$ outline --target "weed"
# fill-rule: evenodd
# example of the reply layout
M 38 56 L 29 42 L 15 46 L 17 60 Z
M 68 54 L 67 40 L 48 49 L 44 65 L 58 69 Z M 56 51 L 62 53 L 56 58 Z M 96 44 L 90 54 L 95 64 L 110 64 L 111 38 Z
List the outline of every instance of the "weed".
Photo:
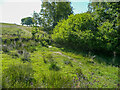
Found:
M 49 67 L 49 70 L 53 70 L 58 71 L 60 70 L 60 67 L 55 64 L 57 63 L 53 62 L 52 62 Z
M 3 83 L 3 86 L 2 84 L 3 88 L 9 87 L 10 88 L 17 87 L 15 88 L 20 88 L 25 87 L 23 88 L 28 87 L 30 87 L 30 83 L 34 81 L 35 81 L 33 77 L 34 70 L 33 72 L 32 67 L 32 66 L 28 64 L 18 63 L 19 64 L 14 64 L 7 67 L 9 68 L 6 68 L 3 72 L 3 81 L 2 79 Z M 18 87 L 19 86 L 21 87 Z
M 42 83 L 40 87 L 45 88 L 71 88 L 73 83 L 72 79 L 70 75 L 58 72 L 52 71 L 49 73 L 45 73 L 41 74 L 41 77 L 39 78 L 43 78 L 41 80 L 42 82 L 40 83 Z
M 69 65 L 72 67 L 74 66 L 72 65 L 71 61 L 66 60 L 65 59 L 64 64 Z
M 2 47 L 2 51 L 6 53 L 10 52 L 9 51 L 9 47 L 8 49 L 7 45 L 3 45 Z
M 31 59 L 30 58 L 30 54 L 25 50 L 23 50 L 23 55 L 21 55 L 21 60 L 24 62 L 28 61 L 29 63 Z

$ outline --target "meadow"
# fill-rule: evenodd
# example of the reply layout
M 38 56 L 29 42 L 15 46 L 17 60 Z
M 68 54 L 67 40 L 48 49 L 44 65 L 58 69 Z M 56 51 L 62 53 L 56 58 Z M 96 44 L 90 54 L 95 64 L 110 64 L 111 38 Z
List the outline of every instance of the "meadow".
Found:
M 102 55 L 97 54 L 90 52 L 86 52 L 74 50 L 68 47 L 63 46 L 56 43 L 51 39 L 51 35 L 44 31 L 40 30 L 36 36 L 36 38 L 32 38 L 32 27 L 22 26 L 13 24 L 9 24 L 1 23 L 2 29 L 2 50 L 0 56 L 1 54 L 2 60 L 2 88 L 118 88 L 119 86 L 119 80 L 118 73 L 119 71 L 118 62 L 114 63 L 114 61 L 118 61 L 120 58 L 118 57 Z

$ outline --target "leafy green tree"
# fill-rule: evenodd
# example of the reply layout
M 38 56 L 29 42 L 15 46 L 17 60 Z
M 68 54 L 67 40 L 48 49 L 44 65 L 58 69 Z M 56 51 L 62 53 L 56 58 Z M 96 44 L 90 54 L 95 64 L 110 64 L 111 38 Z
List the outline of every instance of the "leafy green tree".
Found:
M 32 39 L 35 39 L 35 34 L 38 33 L 39 30 L 38 29 L 36 26 L 33 26 L 32 33 Z
M 66 21 L 65 19 L 61 21 L 57 24 L 53 30 L 53 32 L 52 39 L 56 42 L 61 44 L 68 45 L 73 48 L 76 49 L 78 49 L 80 47 L 88 49 L 92 49 L 94 47 L 92 47 L 94 43 L 93 44 L 94 38 L 94 25 L 93 20 L 94 20 L 90 14 L 88 13 L 81 13 L 83 14 L 70 15 L 68 19 Z
M 34 11 L 33 16 L 33 21 L 35 26 L 37 26 L 42 24 L 42 20 L 40 14 Z
M 120 6 L 119 2 L 90 2 L 88 8 L 89 8 L 89 12 L 93 15 L 94 19 L 95 24 L 96 22 L 96 27 L 94 27 L 98 30 L 99 34 L 99 38 L 101 38 L 99 44 L 101 41 L 101 43 L 103 42 L 102 46 L 106 46 L 104 47 L 105 49 L 109 47 L 109 49 L 107 49 L 112 51 L 114 50 L 119 52 L 120 50 L 120 37 L 119 39 L 120 35 L 120 28 L 119 30 L 120 24 L 120 12 L 119 14 L 120 10 Z
M 44 27 L 48 27 L 49 26 L 54 27 L 57 23 L 58 21 L 64 19 L 65 18 L 66 19 L 69 17 L 67 16 L 73 13 L 71 5 L 71 3 L 66 1 L 67 2 L 55 2 L 51 2 L 51 0 L 47 2 L 43 2 L 41 6 L 42 6 L 41 12 L 40 13 L 42 17 L 44 23 L 43 24 Z
M 53 30 L 52 38 L 55 42 L 63 45 L 63 44 L 73 48 L 74 49 L 78 49 L 89 50 L 95 52 L 110 52 L 108 53 L 113 54 L 114 51 L 118 53 L 120 53 L 119 35 L 119 30 L 115 28 L 114 23 L 108 19 L 105 20 L 107 21 L 97 21 L 95 16 L 94 18 L 93 15 L 89 13 L 81 13 L 83 14 L 72 15 L 71 14 L 67 20 L 65 20 L 65 19 L 61 21 L 57 24 Z
M 119 2 L 91 2 L 90 4 L 89 2 L 89 7 L 88 7 L 90 12 L 92 13 L 92 16 L 93 14 L 95 19 L 100 25 L 103 21 L 104 23 L 107 19 L 108 20 L 115 25 L 114 26 L 114 28 L 118 28 L 116 27 L 115 27 L 117 24 L 118 17 L 120 9 L 119 11 L 119 7 L 120 8 Z
M 21 20 L 21 24 L 24 25 L 30 25 L 34 24 L 33 19 L 30 17 L 25 17 L 27 18 L 22 18 Z
M 21 24 L 24 25 L 25 23 L 25 18 L 22 18 L 21 20 Z

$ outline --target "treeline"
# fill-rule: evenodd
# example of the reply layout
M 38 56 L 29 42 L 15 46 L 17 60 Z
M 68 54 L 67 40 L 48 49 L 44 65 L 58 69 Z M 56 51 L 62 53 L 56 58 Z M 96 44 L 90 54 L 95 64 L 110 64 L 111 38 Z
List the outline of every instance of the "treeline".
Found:
M 88 6 L 88 11 L 84 13 L 74 15 L 73 12 L 70 2 L 52 2 L 48 1 L 50 2 L 43 2 L 42 4 L 42 8 L 40 12 L 41 13 L 38 13 L 34 12 L 32 18 L 35 26 L 39 26 L 43 27 L 44 30 L 48 30 L 48 31 L 52 30 L 52 38 L 54 42 L 67 46 L 71 47 L 78 50 L 79 49 L 90 51 L 94 52 L 101 53 L 113 54 L 113 52 L 119 54 L 120 54 L 120 16 L 119 12 L 120 12 L 119 8 L 120 8 L 119 2 L 90 2 Z M 37 32 L 34 34 L 35 35 Z
M 61 44 L 70 46 L 75 49 L 80 49 L 87 50 L 99 53 L 113 54 L 113 52 L 115 53 L 116 51 L 119 55 L 120 53 L 120 22 L 119 17 L 120 19 L 119 9 L 120 7 L 119 2 L 93 2 L 88 4 L 88 9 L 89 7 L 88 12 L 80 14 L 74 15 L 70 15 L 68 19 L 67 20 L 63 20 L 59 22 L 58 23 L 56 27 L 54 28 L 52 37 L 54 41 Z
M 63 0 L 67 2 L 52 2 L 52 0 L 47 1 L 49 2 L 42 2 L 41 7 L 41 9 L 39 13 L 38 13 L 34 11 L 33 15 L 31 16 L 33 17 L 29 17 L 23 18 L 21 19 L 21 23 L 22 25 L 26 25 L 39 26 L 44 27 L 44 29 L 53 29 L 55 26 L 56 25 L 58 24 L 56 23 L 60 21 L 58 20 L 67 19 L 68 17 L 68 15 L 73 14 L 73 10 L 72 10 L 73 8 L 71 6 L 71 2 L 67 1 L 69 0 Z

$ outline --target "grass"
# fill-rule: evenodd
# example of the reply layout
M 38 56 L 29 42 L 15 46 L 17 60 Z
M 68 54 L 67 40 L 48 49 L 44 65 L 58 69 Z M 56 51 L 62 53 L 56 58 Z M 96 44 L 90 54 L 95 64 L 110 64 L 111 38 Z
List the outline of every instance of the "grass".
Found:
M 34 72 L 31 72 L 33 75 L 34 73 L 33 78 L 37 81 L 33 83 L 34 88 L 35 87 L 45 87 L 50 88 L 57 87 L 55 88 L 65 87 L 64 84 L 62 84 L 64 81 L 63 77 L 64 78 L 66 78 L 66 86 L 69 87 L 80 87 L 99 88 L 117 88 L 118 80 L 118 67 L 115 67 L 111 65 L 101 64 L 94 60 L 93 59 L 94 63 L 89 62 L 90 58 L 89 57 L 85 57 L 80 54 L 76 54 L 69 52 L 64 52 L 59 48 L 54 47 L 50 48 L 44 47 L 37 47 L 37 51 L 31 53 L 31 58 L 30 56 L 31 61 L 30 63 Z M 21 58 L 14 59 L 9 55 L 5 54 L 4 53 L 2 57 L 4 59 L 2 60 L 3 66 L 3 73 L 6 72 L 5 69 L 9 68 L 9 65 L 14 64 L 15 65 L 23 62 L 19 59 Z M 60 69 L 58 70 L 50 69 L 51 65 L 54 61 L 55 65 Z M 72 63 L 70 64 L 65 64 L 65 61 L 68 61 Z M 63 54 L 58 53 L 54 53 L 56 52 L 60 52 Z M 72 58 L 73 59 L 68 58 L 68 56 Z M 45 64 L 44 60 L 45 58 L 46 62 Z M 56 75 L 59 75 L 55 77 L 52 77 Z M 73 82 L 74 78 L 76 78 L 75 81 L 74 80 Z M 53 82 L 54 78 L 56 80 Z M 80 77 L 77 76 L 79 74 Z M 87 79 L 82 79 L 85 78 Z M 61 76 L 61 80 L 60 78 Z M 80 78 L 80 81 L 79 79 Z
M 4 27 L 3 35 L 2 39 L 3 39 L 7 40 L 5 44 L 4 40 L 3 40 L 3 44 L 7 45 L 7 48 L 4 45 L 4 49 L 0 55 L 2 58 L 2 76 L 3 74 L 2 80 L 2 84 L 3 88 L 118 88 L 119 83 L 118 72 L 119 68 L 113 64 L 111 63 L 107 64 L 106 62 L 109 62 L 111 58 L 105 58 L 104 56 L 100 56 L 89 53 L 84 52 L 75 51 L 68 49 L 54 46 L 50 47 L 46 41 L 47 39 L 48 41 L 49 37 L 43 30 L 38 33 L 42 36 L 43 33 L 45 37 L 40 38 L 41 41 L 39 42 L 32 40 L 30 35 L 31 33 L 31 28 L 29 27 L 21 26 L 17 26 L 20 28 L 16 28 L 16 25 L 12 24 L 2 24 Z M 23 38 L 22 41 L 11 41 L 12 38 L 18 38 L 18 36 L 15 37 L 13 34 L 17 35 L 17 31 L 19 31 L 19 30 L 25 33 L 24 34 L 20 33 L 20 34 Z M 8 35 L 8 34 L 12 36 L 10 37 L 8 36 L 7 38 L 3 37 Z M 6 48 L 9 52 L 4 52 L 6 51 Z M 11 45 L 13 46 L 8 46 Z
M 0 23 L 0 25 L 8 25 L 10 26 L 13 25 L 11 26 L 15 25 L 16 27 L 16 24 L 6 23 Z
M 31 38 L 32 37 L 31 32 L 31 27 L 27 27 L 14 24 L 0 23 L 0 24 L 2 31 L 2 39 L 9 39 L 7 38 L 11 39 L 9 38 L 13 39 L 18 38 L 19 34 L 21 38 Z

